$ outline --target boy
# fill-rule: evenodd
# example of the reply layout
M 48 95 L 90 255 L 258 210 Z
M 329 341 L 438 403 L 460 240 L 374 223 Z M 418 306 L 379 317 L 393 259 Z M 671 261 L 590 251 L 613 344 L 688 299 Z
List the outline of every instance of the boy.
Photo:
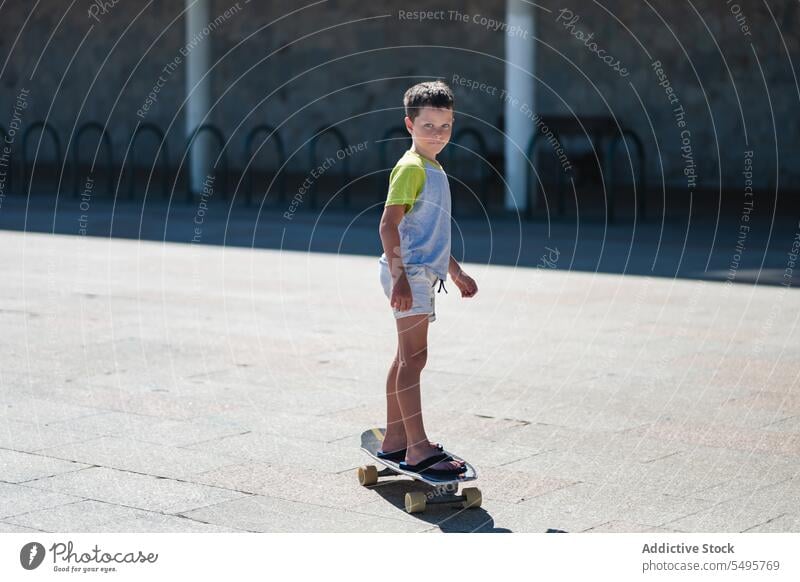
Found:
M 398 336 L 398 348 L 387 378 L 387 429 L 379 455 L 399 462 L 403 469 L 435 476 L 455 476 L 465 471 L 467 467 L 441 452 L 443 448 L 428 441 L 422 421 L 420 390 L 420 374 L 426 363 L 428 323 L 435 321 L 434 288 L 438 281 L 440 293 L 448 272 L 463 297 L 474 297 L 478 287 L 451 255 L 451 201 L 447 175 L 435 159 L 451 138 L 454 101 L 452 91 L 443 81 L 415 84 L 404 94 L 405 125 L 412 138 L 412 146 L 397 163 L 390 175 L 388 194 L 379 230 L 384 252 L 380 258 L 381 283 L 393 309 Z

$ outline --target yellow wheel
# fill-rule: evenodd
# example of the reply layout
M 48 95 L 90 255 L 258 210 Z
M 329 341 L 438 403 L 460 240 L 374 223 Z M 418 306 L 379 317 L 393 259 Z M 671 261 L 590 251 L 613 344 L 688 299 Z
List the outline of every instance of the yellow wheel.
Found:
M 408 513 L 420 513 L 425 511 L 426 505 L 426 497 L 424 493 L 420 492 L 408 492 L 405 496 L 405 508 Z
M 366 466 L 358 467 L 358 477 L 359 483 L 363 486 L 367 486 L 376 484 L 378 480 L 378 472 L 376 467 L 371 465 Z
M 466 498 L 463 503 L 463 508 L 467 509 L 472 508 L 480 508 L 482 501 L 482 494 L 478 488 L 470 487 L 472 488 L 464 488 L 462 491 L 462 495 Z

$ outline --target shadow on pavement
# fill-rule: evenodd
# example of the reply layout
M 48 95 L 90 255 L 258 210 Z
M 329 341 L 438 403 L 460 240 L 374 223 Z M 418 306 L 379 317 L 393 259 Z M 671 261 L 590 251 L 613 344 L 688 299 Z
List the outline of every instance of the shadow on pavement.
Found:
M 778 285 L 784 281 L 788 255 L 800 230 L 797 212 L 752 215 L 743 227 L 740 216 L 652 218 L 645 222 L 620 222 L 612 225 L 596 219 L 575 218 L 524 220 L 512 213 L 470 218 L 455 217 L 452 226 L 453 256 L 468 263 L 540 268 L 574 271 L 720 281 L 749 284 Z M 275 208 L 248 207 L 223 201 L 195 202 L 93 199 L 89 210 L 81 209 L 79 200 L 68 196 L 6 197 L 0 213 L 0 230 L 5 230 L 228 246 L 378 257 L 383 252 L 378 230 L 381 206 L 351 210 L 327 209 L 289 214 Z
M 465 509 L 454 503 L 452 504 L 429 504 L 424 512 L 411 514 L 414 518 L 440 528 L 443 533 L 511 533 L 509 529 L 495 527 L 494 518 L 483 508 Z M 406 492 L 419 491 L 427 494 L 433 491 L 432 487 L 416 481 L 403 479 L 397 479 L 392 481 L 386 481 L 369 488 L 399 510 L 405 512 L 404 500 Z

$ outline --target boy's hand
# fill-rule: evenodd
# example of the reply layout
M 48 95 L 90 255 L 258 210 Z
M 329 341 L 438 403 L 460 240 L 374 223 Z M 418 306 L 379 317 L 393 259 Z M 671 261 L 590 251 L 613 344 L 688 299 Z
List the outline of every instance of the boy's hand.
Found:
M 390 305 L 400 311 L 406 311 L 412 308 L 413 302 L 411 290 L 405 272 L 402 272 L 393 285 L 391 294 Z
M 472 297 L 477 293 L 478 289 L 476 282 L 462 270 L 453 278 L 453 280 L 456 286 L 460 289 L 462 297 L 467 298 Z

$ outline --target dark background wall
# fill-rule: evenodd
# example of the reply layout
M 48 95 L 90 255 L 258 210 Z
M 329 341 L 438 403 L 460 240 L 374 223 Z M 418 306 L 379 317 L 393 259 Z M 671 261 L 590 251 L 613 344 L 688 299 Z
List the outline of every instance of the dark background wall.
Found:
M 796 123 L 800 92 L 791 64 L 800 62 L 798 2 L 741 0 L 738 4 L 750 32 L 744 33 L 732 12 L 733 3 L 716 0 L 685 2 L 612 0 L 563 4 L 545 0 L 537 14 L 537 109 L 544 114 L 613 115 L 643 136 L 648 153 L 649 186 L 660 187 L 662 168 L 667 186 L 685 187 L 680 135 L 670 106 L 650 64 L 659 59 L 685 109 L 700 187 L 742 189 L 743 151 L 754 150 L 754 178 L 759 189 L 779 185 L 786 192 L 800 188 L 800 124 Z M 231 140 L 231 163 L 241 165 L 241 143 L 246 132 L 259 122 L 279 126 L 290 154 L 302 147 L 317 128 L 337 122 L 350 143 L 379 139 L 388 127 L 402 123 L 400 107 L 403 90 L 417 80 L 457 75 L 501 88 L 504 81 L 504 34 L 471 21 L 474 14 L 504 21 L 505 2 L 368 2 L 349 0 L 324 2 L 305 8 L 297 2 L 216 2 L 212 10 L 213 18 L 234 7 L 235 13 L 212 34 L 215 57 L 213 93 L 218 102 L 210 118 Z M 37 3 L 6 3 L 0 10 L 0 125 L 6 127 L 20 89 L 30 90 L 24 123 L 47 118 L 67 140 L 78 124 L 91 119 L 108 125 L 118 158 L 124 153 L 139 110 L 165 66 L 177 56 L 184 42 L 183 1 L 119 2 L 94 20 L 86 14 L 93 3 L 82 0 L 72 4 L 48 0 Z M 478 127 L 493 152 L 500 153 L 502 101 L 486 92 L 456 87 L 459 127 Z M 183 142 L 184 66 L 170 74 L 145 120 L 168 130 L 171 156 L 177 159 Z M 568 8 L 580 19 L 573 27 L 592 34 L 598 45 L 620 60 L 631 74 L 623 79 L 557 21 L 559 9 Z M 469 17 L 467 24 L 455 19 L 421 22 L 398 18 L 398 10 L 458 10 Z M 353 171 L 371 171 L 379 164 L 377 147 L 351 159 Z M 290 166 L 301 172 L 309 163 L 303 149 L 290 160 Z M 52 155 L 44 145 L 41 159 Z M 268 155 L 258 163 L 272 164 Z

